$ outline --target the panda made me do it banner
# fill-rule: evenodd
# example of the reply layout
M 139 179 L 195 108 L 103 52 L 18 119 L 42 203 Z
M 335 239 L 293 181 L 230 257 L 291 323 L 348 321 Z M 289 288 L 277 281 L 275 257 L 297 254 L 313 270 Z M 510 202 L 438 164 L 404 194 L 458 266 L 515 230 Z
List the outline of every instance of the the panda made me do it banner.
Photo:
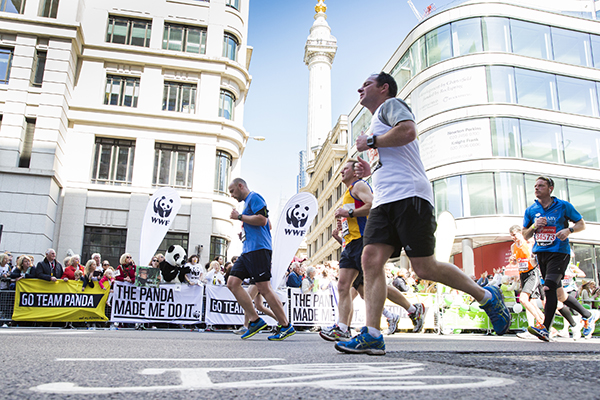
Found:
M 142 223 L 140 242 L 139 265 L 148 265 L 155 253 L 175 218 L 181 206 L 180 196 L 175 189 L 169 187 L 165 187 L 157 190 L 151 198 L 147 206 Z
M 316 198 L 311 193 L 298 193 L 288 201 L 283 209 L 278 221 L 273 240 L 272 267 L 271 271 L 272 275 L 271 282 L 272 287 L 276 288 L 280 285 L 289 265 L 292 261 L 301 243 L 318 211 L 318 206 Z
M 192 324 L 197 323 L 201 320 L 204 289 L 203 285 L 162 284 L 158 287 L 137 287 L 127 282 L 115 282 L 112 300 L 112 314 L 111 321 L 115 322 L 132 323 L 157 322 L 183 324 Z

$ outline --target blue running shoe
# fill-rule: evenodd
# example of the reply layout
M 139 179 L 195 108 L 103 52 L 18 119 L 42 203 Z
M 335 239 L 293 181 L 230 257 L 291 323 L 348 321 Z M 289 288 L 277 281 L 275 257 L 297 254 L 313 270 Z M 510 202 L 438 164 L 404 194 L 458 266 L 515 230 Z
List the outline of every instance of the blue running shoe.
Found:
M 360 332 L 360 334 L 345 342 L 343 341 L 337 342 L 335 345 L 336 350 L 346 353 L 355 354 L 381 355 L 385 355 L 385 344 L 383 339 L 383 335 L 377 338 L 372 337 L 368 332 L 368 327 L 363 327 Z
M 538 327 L 529 326 L 527 331 L 539 339 L 543 341 L 549 342 L 550 340 L 550 335 L 548 331 L 545 327 L 538 328 Z
M 508 331 L 511 323 L 511 317 L 507 307 L 506 306 L 503 299 L 502 293 L 499 288 L 492 286 L 486 286 L 482 289 L 489 291 L 492 297 L 484 304 L 479 307 L 485 311 L 489 318 L 497 335 L 503 335 Z
M 595 329 L 595 324 L 598 319 L 599 319 L 600 315 L 598 311 L 594 310 L 590 310 L 591 316 L 588 318 L 582 318 L 582 319 L 584 326 L 582 331 L 582 335 L 586 338 L 590 338 L 593 333 Z
M 267 326 L 266 322 L 261 318 L 259 318 L 259 320 L 254 322 L 250 322 L 247 330 L 241 337 L 242 339 L 246 339 L 251 337 L 253 336 L 260 331 L 266 328 Z
M 285 339 L 295 334 L 297 332 L 291 324 L 289 324 L 288 327 L 283 327 L 280 325 L 278 325 L 275 334 L 268 336 L 268 340 L 275 340 L 280 341 Z

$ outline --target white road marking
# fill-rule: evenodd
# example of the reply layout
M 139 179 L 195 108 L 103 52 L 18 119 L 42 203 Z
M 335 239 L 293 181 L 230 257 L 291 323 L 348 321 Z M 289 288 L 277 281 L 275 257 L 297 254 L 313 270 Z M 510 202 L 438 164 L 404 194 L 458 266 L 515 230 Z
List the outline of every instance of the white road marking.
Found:
M 191 358 L 193 359 L 187 358 L 58 358 L 54 361 L 64 361 L 71 362 L 75 361 L 94 362 L 105 361 L 116 362 L 120 361 L 127 362 L 150 361 L 169 361 L 174 362 L 191 361 L 195 362 L 202 361 L 263 361 L 286 361 L 282 358 Z
M 142 375 L 159 375 L 174 371 L 179 374 L 180 384 L 176 385 L 116 387 L 83 387 L 71 382 L 60 382 L 38 385 L 30 389 L 37 392 L 61 394 L 103 394 L 191 390 L 240 389 L 256 388 L 309 387 L 328 389 L 395 391 L 402 390 L 441 390 L 505 386 L 515 382 L 504 378 L 461 375 L 415 375 L 424 371 L 425 364 L 406 362 L 392 362 L 387 363 L 319 364 L 307 364 L 275 365 L 262 367 L 246 366 L 242 367 L 212 368 L 147 368 L 138 372 Z M 213 383 L 208 373 L 219 375 L 223 373 L 233 374 L 237 372 L 247 376 L 250 372 L 254 378 L 264 375 L 265 379 L 237 380 L 231 378 L 224 382 Z

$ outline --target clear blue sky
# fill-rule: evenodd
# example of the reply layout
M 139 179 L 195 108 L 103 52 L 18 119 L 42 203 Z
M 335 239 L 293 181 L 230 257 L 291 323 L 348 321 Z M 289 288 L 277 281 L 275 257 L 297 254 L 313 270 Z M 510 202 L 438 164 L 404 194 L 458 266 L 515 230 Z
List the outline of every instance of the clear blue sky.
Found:
M 303 60 L 305 43 L 314 20 L 316 0 L 251 0 L 250 5 L 248 44 L 254 48 L 250 68 L 252 81 L 245 105 L 244 125 L 251 136 L 263 136 L 267 139 L 261 142 L 250 140 L 242 158 L 242 174 L 249 184 L 250 189 L 264 195 L 274 220 L 278 218 L 280 198 L 289 199 L 296 191 L 296 178 L 299 168 L 298 153 L 306 147 L 308 83 L 308 69 Z M 332 125 L 341 114 L 348 114 L 358 101 L 357 89 L 369 74 L 380 71 L 406 36 L 418 22 L 405 0 L 326 0 L 327 10 L 327 21 L 339 45 L 332 67 Z M 412 0 L 421 13 L 432 1 Z M 445 0 L 435 6 L 444 5 Z

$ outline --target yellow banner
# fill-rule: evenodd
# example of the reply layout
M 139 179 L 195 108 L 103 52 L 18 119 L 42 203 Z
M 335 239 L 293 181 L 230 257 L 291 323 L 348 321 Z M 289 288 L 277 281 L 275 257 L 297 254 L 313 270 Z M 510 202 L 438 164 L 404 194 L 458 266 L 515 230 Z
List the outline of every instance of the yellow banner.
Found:
M 105 308 L 110 289 L 102 290 L 98 284 L 94 284 L 94 288 L 87 287 L 82 292 L 82 281 L 66 281 L 60 280 L 53 282 L 37 279 L 22 279 L 17 282 L 15 296 L 14 310 L 12 319 L 16 321 L 80 322 L 85 321 L 95 322 L 108 320 L 105 314 Z

